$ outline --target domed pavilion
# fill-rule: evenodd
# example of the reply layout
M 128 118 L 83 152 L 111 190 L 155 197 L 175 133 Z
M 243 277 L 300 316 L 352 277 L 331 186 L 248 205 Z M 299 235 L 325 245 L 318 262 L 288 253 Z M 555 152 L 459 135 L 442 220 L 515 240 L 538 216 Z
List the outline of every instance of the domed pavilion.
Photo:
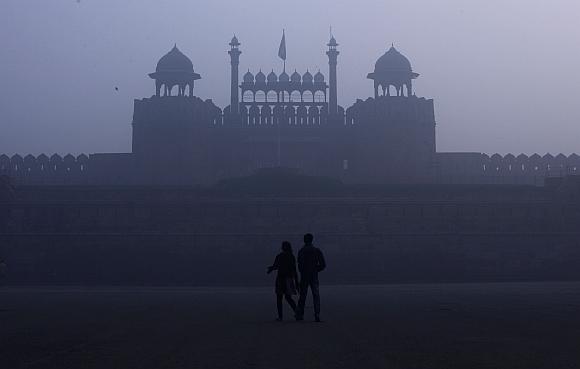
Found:
M 148 75 L 155 80 L 156 88 L 156 96 L 160 97 L 163 90 L 163 96 L 172 96 L 172 91 L 175 86 L 178 86 L 177 96 L 186 96 L 186 90 L 189 86 L 188 96 L 193 97 L 194 81 L 202 78 L 200 75 L 194 72 L 193 64 L 190 59 L 179 50 L 176 45 L 168 53 L 161 58 L 157 64 L 156 71 Z
M 412 87 L 412 80 L 417 78 L 419 74 L 413 72 L 410 61 L 393 46 L 376 61 L 374 72 L 368 74 L 367 78 L 374 80 L 375 99 L 381 91 L 383 96 L 390 96 L 390 87 L 393 86 L 397 96 L 405 96 L 403 87 L 406 87 L 406 96 L 412 96 L 413 92 Z

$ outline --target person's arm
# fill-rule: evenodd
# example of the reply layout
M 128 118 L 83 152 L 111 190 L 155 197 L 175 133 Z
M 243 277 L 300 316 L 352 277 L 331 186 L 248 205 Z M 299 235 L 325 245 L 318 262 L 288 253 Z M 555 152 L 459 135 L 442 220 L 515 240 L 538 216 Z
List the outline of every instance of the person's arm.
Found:
M 267 273 L 270 274 L 272 271 L 280 269 L 279 268 L 279 254 L 275 259 L 274 264 L 268 267 L 267 269 Z
M 326 264 L 324 256 L 321 250 L 318 249 L 318 259 L 317 268 L 318 272 L 319 272 L 323 271 L 326 267 Z

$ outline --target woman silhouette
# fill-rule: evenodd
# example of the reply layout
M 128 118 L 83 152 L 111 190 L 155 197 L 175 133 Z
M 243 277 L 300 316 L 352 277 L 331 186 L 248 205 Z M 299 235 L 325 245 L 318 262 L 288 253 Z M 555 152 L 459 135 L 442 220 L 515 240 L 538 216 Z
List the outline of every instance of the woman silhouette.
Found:
M 274 270 L 278 270 L 275 285 L 275 291 L 277 298 L 278 321 L 283 321 L 283 298 L 284 296 L 294 313 L 296 309 L 296 304 L 291 296 L 297 294 L 298 276 L 296 269 L 296 260 L 293 254 L 290 242 L 284 241 L 282 244 L 282 252 L 277 255 L 273 265 L 267 268 L 267 273 L 269 274 Z

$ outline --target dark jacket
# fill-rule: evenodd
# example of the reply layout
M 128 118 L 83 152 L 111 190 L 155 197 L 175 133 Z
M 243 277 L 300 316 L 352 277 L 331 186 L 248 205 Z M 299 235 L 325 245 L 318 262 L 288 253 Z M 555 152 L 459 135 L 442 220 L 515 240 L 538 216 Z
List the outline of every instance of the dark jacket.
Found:
M 296 260 L 293 254 L 289 252 L 282 252 L 276 256 L 276 257 L 273 265 L 268 268 L 270 272 L 277 269 L 277 278 L 288 278 L 297 279 Z
M 268 274 L 274 270 L 277 270 L 277 275 L 275 285 L 275 290 L 276 294 L 283 295 L 283 294 L 290 295 L 295 294 L 298 284 L 298 277 L 296 269 L 296 260 L 293 254 L 289 252 L 282 252 L 276 256 L 273 266 L 268 267 Z
M 298 268 L 301 274 L 302 278 L 308 277 L 312 277 L 317 276 L 318 272 L 320 272 L 325 269 L 326 263 L 323 254 L 320 249 L 316 248 L 311 244 L 305 244 L 300 250 L 298 254 Z

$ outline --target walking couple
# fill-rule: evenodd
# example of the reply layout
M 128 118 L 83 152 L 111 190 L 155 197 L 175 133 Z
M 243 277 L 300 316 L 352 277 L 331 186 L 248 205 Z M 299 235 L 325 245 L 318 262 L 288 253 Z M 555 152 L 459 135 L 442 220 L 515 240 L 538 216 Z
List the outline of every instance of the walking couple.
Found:
M 274 264 L 267 269 L 268 274 L 277 269 L 277 274 L 275 288 L 277 299 L 278 321 L 283 321 L 283 299 L 284 297 L 294 312 L 297 321 L 303 320 L 304 314 L 304 310 L 308 289 L 311 288 L 313 300 L 315 317 L 315 322 L 320 322 L 320 299 L 318 273 L 325 269 L 326 265 L 324 257 L 321 251 L 317 248 L 313 246 L 313 235 L 309 233 L 304 235 L 304 246 L 298 251 L 298 263 L 294 256 L 290 242 L 286 241 L 282 242 L 282 252 L 277 255 L 275 259 Z M 295 295 L 299 292 L 299 299 L 297 306 L 291 295 Z M 300 281 L 296 268 L 296 263 L 300 272 Z

